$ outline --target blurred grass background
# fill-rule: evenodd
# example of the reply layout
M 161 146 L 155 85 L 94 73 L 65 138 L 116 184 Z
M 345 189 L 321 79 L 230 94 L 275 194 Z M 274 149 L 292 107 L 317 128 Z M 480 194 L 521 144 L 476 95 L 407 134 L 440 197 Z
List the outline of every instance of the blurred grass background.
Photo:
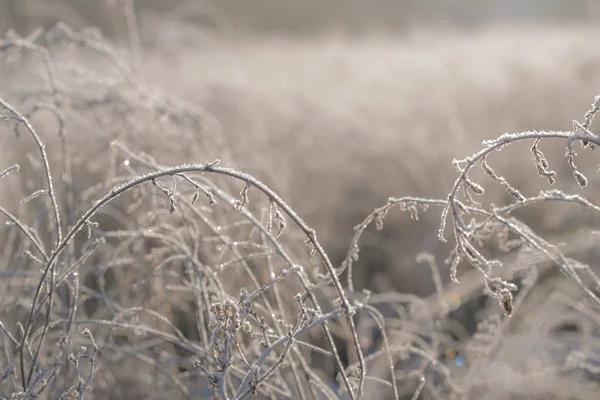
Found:
M 217 23 L 209 16 L 225 18 L 240 31 L 247 33 L 309 35 L 338 31 L 351 34 L 359 34 L 376 31 L 380 32 L 401 33 L 415 28 L 436 27 L 475 28 L 489 25 L 519 22 L 529 24 L 550 23 L 596 23 L 598 15 L 598 0 L 531 0 L 527 1 L 513 0 L 498 1 L 490 0 L 373 0 L 368 2 L 360 0 L 295 1 L 261 0 L 246 1 L 230 0 L 194 0 L 190 1 L 138 0 L 133 3 L 139 15 L 157 13 L 165 17 L 176 15 L 201 23 Z M 24 32 L 40 25 L 50 24 L 63 20 L 75 28 L 89 25 L 98 26 L 109 38 L 125 33 L 118 17 L 122 9 L 117 5 L 123 0 L 1 0 L 0 5 L 0 30 L 11 28 Z
M 219 144 L 215 151 L 164 139 L 150 118 L 138 117 L 117 128 L 108 114 L 74 127 L 70 140 L 79 188 L 96 181 L 106 166 L 109 140 L 122 134 L 131 148 L 150 152 L 164 165 L 218 158 L 267 182 L 317 231 L 336 265 L 345 257 L 352 234 L 352 227 L 391 196 L 446 196 L 457 174 L 450 162 L 479 150 L 481 140 L 530 129 L 571 129 L 572 119 L 581 119 L 600 87 L 600 49 L 594 42 L 600 32 L 600 2 L 593 0 L 505 0 L 316 1 L 266 0 L 134 1 L 142 42 L 140 69 L 150 89 L 180 98 L 210 114 L 210 133 Z M 391 212 L 383 230 L 365 233 L 355 275 L 355 288 L 369 288 L 377 293 L 393 290 L 427 296 L 433 292 L 433 281 L 414 260 L 419 251 L 434 252 L 441 266 L 450 249 L 436 239 L 440 211 L 432 209 L 413 222 L 409 216 Z M 49 27 L 62 20 L 76 29 L 94 25 L 119 46 L 124 57 L 129 58 L 127 25 L 121 0 L 0 0 L 0 33 L 13 29 L 25 36 L 38 26 Z M 597 269 L 598 259 L 592 239 L 584 244 L 576 233 L 599 224 L 595 218 L 572 207 L 539 207 L 530 209 L 524 220 L 553 243 L 564 242 Z M 490 158 L 495 170 L 530 197 L 548 185 L 538 177 L 527 146 L 516 146 Z M 543 143 L 552 168 L 559 172 L 558 187 L 572 193 L 576 187 L 565 159 L 563 143 Z M 31 81 L 32 72 L 18 67 L 8 72 L 0 65 L 0 90 L 3 94 L 22 93 Z M 9 140 L 0 137 L 0 157 L 6 165 L 24 160 L 23 152 L 7 145 Z M 487 181 L 488 200 L 499 205 L 511 201 L 503 189 Z M 481 315 L 464 306 L 456 317 L 471 330 Z M 600 182 L 592 172 L 583 196 L 600 201 Z M 577 163 L 582 170 L 590 171 L 595 167 L 594 154 L 582 154 Z M 11 195 L 16 202 L 29 192 L 25 182 L 21 193 L 1 193 L 3 205 Z M 53 54 L 56 65 L 70 62 L 71 52 Z M 530 309 L 534 310 L 548 298 L 544 290 Z M 56 147 L 57 139 L 46 135 L 45 139 Z M 441 271 L 444 282 L 449 280 L 447 271 Z M 77 60 L 84 65 L 94 60 Z
M 251 172 L 274 186 L 323 238 L 335 262 L 343 260 L 355 224 L 390 196 L 445 196 L 455 176 L 451 161 L 478 150 L 480 141 L 505 133 L 534 129 L 570 129 L 572 119 L 579 118 L 596 94 L 600 78 L 600 50 L 592 44 L 598 33 L 598 1 L 564 1 L 556 0 L 508 1 L 427 0 L 395 1 L 241 1 L 222 0 L 170 1 L 148 0 L 134 2 L 141 36 L 144 77 L 150 87 L 182 98 L 213 115 L 216 128 L 231 154 L 210 154 Z M 442 259 L 448 250 L 436 239 L 437 211 L 433 210 L 416 223 L 407 216 L 392 217 L 385 231 L 368 234 L 356 285 L 380 291 L 393 289 L 428 294 L 434 289 L 429 279 L 421 279 L 413 259 L 419 251 L 432 251 Z M 94 1 L 28 0 L 2 0 L 0 7 L 0 30 L 14 29 L 24 35 L 39 25 L 49 27 L 61 20 L 76 28 L 93 25 L 122 46 L 124 56 L 129 57 L 127 27 L 121 0 Z M 544 187 L 524 147 L 511 156 L 496 158 L 496 167 L 518 186 L 532 194 Z M 554 235 L 562 234 L 565 224 L 578 225 L 570 210 L 548 214 L 543 210 L 534 210 L 526 218 L 535 226 Z M 509 199 L 503 190 L 492 186 L 491 199 L 498 204 Z M 150 147 L 161 138 L 138 137 L 132 147 Z M 567 164 L 562 164 L 565 186 L 571 189 Z M 593 195 L 598 184 L 594 179 L 584 195 Z M 206 158 L 206 154 L 186 154 L 190 161 Z M 563 157 L 560 146 L 553 149 L 558 161 Z M 176 163 L 178 154 L 167 156 Z

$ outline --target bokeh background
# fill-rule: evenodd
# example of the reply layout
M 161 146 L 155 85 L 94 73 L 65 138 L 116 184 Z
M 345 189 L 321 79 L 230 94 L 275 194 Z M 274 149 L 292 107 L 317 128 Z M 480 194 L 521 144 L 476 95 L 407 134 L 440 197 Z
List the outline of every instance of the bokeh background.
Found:
M 274 186 L 319 232 L 334 260 L 340 262 L 346 253 L 353 226 L 390 196 L 430 196 L 444 198 L 454 179 L 451 159 L 464 157 L 478 149 L 481 141 L 504 133 L 536 129 L 571 129 L 571 120 L 581 118 L 596 94 L 600 78 L 600 50 L 592 42 L 600 31 L 600 2 L 592 0 L 472 1 L 465 0 L 373 1 L 168 1 L 150 0 L 133 2 L 141 49 L 133 51 L 123 1 L 1 0 L 0 5 L 0 32 L 12 29 L 25 36 L 38 26 L 50 27 L 62 20 L 75 29 L 94 25 L 119 48 L 150 88 L 182 99 L 214 116 L 211 123 L 230 154 L 200 154 L 196 157 L 216 156 L 251 172 Z M 437 212 L 431 212 L 415 223 L 407 216 L 392 216 L 385 232 L 371 233 L 365 240 L 356 286 L 385 290 L 394 289 L 425 294 L 434 289 L 429 279 L 421 281 L 413 259 L 419 251 L 448 254 L 436 237 Z M 516 187 L 528 187 L 531 195 L 544 186 L 524 148 L 505 157 L 497 157 L 496 167 L 510 175 Z M 528 217 L 528 221 L 557 236 L 581 224 L 570 212 L 535 210 Z M 556 169 L 563 168 L 566 188 L 572 188 L 566 162 L 561 162 L 563 150 L 558 145 Z M 492 187 L 490 199 L 498 204 L 511 200 L 501 189 Z M 151 149 L 155 138 L 135 137 Z M 585 194 L 594 194 L 595 180 Z
M 273 187 L 318 233 L 335 265 L 343 261 L 356 224 L 391 196 L 445 197 L 457 176 L 451 161 L 477 152 L 483 141 L 505 133 L 539 129 L 567 130 L 582 116 L 600 90 L 600 49 L 595 42 L 600 32 L 600 0 L 379 0 L 365 1 L 219 0 L 175 1 L 146 0 L 132 2 L 139 40 L 131 35 L 131 24 L 121 0 L 0 0 L 0 31 L 27 35 L 39 26 L 50 27 L 62 20 L 75 29 L 93 25 L 112 41 L 151 90 L 175 97 L 204 112 L 217 147 L 178 148 L 176 142 L 165 146 L 160 135 L 126 134 L 129 146 L 151 152 L 159 161 L 172 164 L 218 158 L 224 163 L 249 172 Z M 365 233 L 354 279 L 356 289 L 368 288 L 376 292 L 397 291 L 427 296 L 434 292 L 433 282 L 414 259 L 421 250 L 433 253 L 440 263 L 444 283 L 450 279 L 443 261 L 451 247 L 438 241 L 439 210 L 431 209 L 416 221 L 401 213 L 390 214 L 384 230 Z M 519 216 L 553 243 L 562 242 L 590 264 L 597 264 L 597 247 L 582 242 L 578 232 L 598 224 L 596 216 L 567 207 L 539 207 Z M 526 145 L 507 149 L 491 158 L 494 168 L 528 196 L 548 186 L 537 174 Z M 559 172 L 558 187 L 571 192 L 577 189 L 564 156 L 563 143 L 544 145 L 552 167 Z M 100 138 L 84 132 L 74 139 L 81 164 L 117 130 Z M 486 201 L 503 205 L 512 200 L 502 188 L 490 182 Z M 0 92 L 18 90 L 18 71 L 0 77 Z M 591 172 L 589 185 L 582 193 L 590 199 L 600 199 L 600 181 Z M 592 172 L 596 162 L 592 154 L 583 154 L 577 165 Z M 10 160 L 12 149 L 4 142 L 0 156 Z M 4 193 L 5 201 L 18 201 L 20 194 Z M 83 189 L 89 172 L 84 171 L 77 179 Z M 477 319 L 462 320 L 473 331 Z M 473 313 L 472 307 L 457 312 Z
M 226 22 L 238 32 L 258 34 L 318 35 L 335 31 L 351 34 L 361 34 L 373 32 L 405 33 L 415 28 L 432 27 L 444 27 L 464 29 L 480 28 L 495 24 L 523 23 L 529 25 L 547 24 L 551 25 L 575 23 L 596 23 L 598 16 L 598 5 L 596 0 L 576 0 L 567 2 L 559 0 L 531 0 L 526 2 L 510 0 L 500 2 L 489 0 L 476 1 L 472 0 L 375 0 L 367 2 L 356 0 L 343 1 L 335 0 L 323 1 L 309 0 L 300 2 L 263 0 L 244 2 L 233 0 L 203 0 L 183 1 L 145 0 L 135 2 L 135 8 L 141 16 L 153 14 L 160 19 L 178 17 L 188 21 L 215 26 Z M 90 25 L 99 26 L 105 35 L 113 37 L 125 33 L 118 17 L 120 0 L 97 1 L 93 0 L 2 0 L 2 29 L 13 28 L 25 31 L 41 24 L 50 24 L 59 20 L 67 21 L 75 28 Z

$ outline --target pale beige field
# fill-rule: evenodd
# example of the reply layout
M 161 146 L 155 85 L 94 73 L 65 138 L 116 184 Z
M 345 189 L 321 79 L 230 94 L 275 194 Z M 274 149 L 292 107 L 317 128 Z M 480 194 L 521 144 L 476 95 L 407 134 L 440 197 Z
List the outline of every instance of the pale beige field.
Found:
M 51 52 L 64 107 L 73 183 L 66 192 L 57 121 L 47 114 L 33 119 L 48 152 L 68 226 L 111 186 L 112 177 L 130 177 L 153 170 L 132 155 L 144 151 L 163 166 L 205 162 L 218 158 L 222 165 L 248 172 L 278 193 L 315 231 L 336 268 L 345 259 L 355 226 L 390 197 L 413 196 L 445 199 L 458 174 L 451 162 L 479 151 L 482 141 L 508 133 L 538 130 L 571 130 L 574 120 L 582 121 L 600 86 L 600 49 L 593 43 L 600 29 L 581 25 L 505 25 L 469 31 L 422 29 L 403 35 L 370 34 L 359 36 L 331 35 L 303 38 L 214 34 L 165 22 L 152 34 L 145 31 L 139 71 L 134 73 L 144 89 L 137 92 L 110 61 L 71 46 L 56 46 Z M 389 341 L 400 355 L 395 365 L 400 397 L 411 399 L 419 378 L 402 374 L 421 369 L 425 387 L 418 399 L 462 398 L 477 399 L 596 399 L 598 391 L 598 307 L 587 301 L 567 278 L 540 261 L 540 280 L 511 319 L 502 319 L 498 302 L 483 296 L 481 279 L 467 264 L 458 270 L 464 285 L 451 286 L 448 267 L 443 263 L 452 247 L 437 240 L 441 209 L 432 207 L 415 221 L 406 213 L 391 211 L 382 230 L 369 229 L 362 238 L 359 261 L 355 262 L 352 299 L 363 289 L 371 290 L 387 320 Z M 168 219 L 160 198 L 142 191 L 120 201 L 96 217 L 101 231 L 108 243 L 80 267 L 82 294 L 76 320 L 115 321 L 130 307 L 142 307 L 162 313 L 198 348 L 210 352 L 208 314 L 198 317 L 210 296 L 226 294 L 237 301 L 249 279 L 238 272 L 225 271 L 218 291 L 180 265 L 139 289 L 134 283 L 149 279 L 147 270 L 180 251 L 193 253 L 207 268 L 222 267 L 238 253 L 204 248 L 220 235 L 210 222 L 232 230 L 231 240 L 246 236 L 238 211 L 200 207 L 204 219 L 186 209 Z M 98 328 L 105 347 L 99 362 L 105 367 L 85 393 L 85 398 L 202 398 L 211 394 L 207 381 L 191 367 L 192 347 L 159 344 L 133 328 L 131 334 L 121 326 L 111 342 L 112 330 Z M 11 121 L 0 121 L 0 171 L 18 162 L 22 171 L 1 178 L 0 204 L 37 230 L 51 249 L 50 212 L 42 199 L 21 206 L 18 202 L 45 183 L 37 150 L 22 128 L 16 138 Z M 515 214 L 548 241 L 598 272 L 597 213 L 569 206 L 543 204 Z M 22 243 L 7 226 L 0 231 L 0 322 L 18 338 L 18 322 L 26 319 L 39 266 L 35 259 L 22 260 Z M 51 99 L 40 57 L 0 54 L 0 97 L 24 112 Z M 519 143 L 489 157 L 494 169 L 529 198 L 550 186 L 537 174 L 528 143 Z M 576 162 L 589 179 L 589 186 L 579 189 L 564 154 L 564 140 L 541 142 L 551 167 L 558 172 L 557 188 L 600 202 L 596 152 L 582 150 Z M 281 240 L 282 246 L 307 269 L 319 266 L 304 247 L 302 233 L 292 225 Z M 364 398 L 391 398 L 391 384 L 377 385 L 389 377 L 383 363 L 373 363 L 373 381 L 367 381 Z M 484 178 L 479 168 L 474 175 L 488 190 L 482 202 L 504 206 L 513 200 L 497 182 Z M 335 367 L 326 351 L 308 358 L 322 382 L 333 387 Z M 435 255 L 444 292 L 438 300 L 430 269 L 415 259 L 424 250 Z M 356 360 L 343 322 L 333 325 L 344 365 Z M 278 313 L 295 315 L 297 282 L 281 285 L 284 301 Z M 424 346 L 441 341 L 424 359 L 403 358 L 402 346 L 412 341 Z M 19 361 L 8 339 L 0 340 L 0 375 Z M 262 286 L 275 277 L 261 268 L 271 267 L 270 255 L 247 263 Z M 49 388 L 40 399 L 62 394 L 73 382 L 73 370 L 65 371 L 56 387 Z M 0 398 L 10 398 L 20 385 L 8 375 L 0 381 Z M 51 330 L 42 362 L 51 363 L 60 332 Z M 371 335 L 359 320 L 367 349 L 374 352 L 381 347 L 381 335 Z M 249 208 L 264 220 L 264 205 L 257 191 L 250 191 Z M 217 186 L 238 199 L 241 184 L 217 179 Z M 428 310 L 421 313 L 403 303 L 414 294 Z M 69 296 L 63 292 L 55 318 L 65 318 Z M 73 254 L 85 254 L 88 244 L 81 233 Z M 331 287 L 320 287 L 318 293 L 331 308 Z M 502 256 L 510 268 L 523 262 L 512 253 Z M 299 392 L 282 390 L 270 398 L 296 398 Z M 127 146 L 133 153 L 115 153 L 114 139 Z M 118 54 L 129 60 L 126 43 L 115 43 Z M 287 363 L 277 379 L 292 382 Z M 322 336 L 308 338 L 326 349 Z M 137 198 L 149 203 L 132 209 Z M 585 368 L 575 366 L 582 352 Z M 150 327 L 169 327 L 142 319 Z M 256 357 L 262 348 L 247 346 Z M 476 355 L 490 346 L 490 354 Z

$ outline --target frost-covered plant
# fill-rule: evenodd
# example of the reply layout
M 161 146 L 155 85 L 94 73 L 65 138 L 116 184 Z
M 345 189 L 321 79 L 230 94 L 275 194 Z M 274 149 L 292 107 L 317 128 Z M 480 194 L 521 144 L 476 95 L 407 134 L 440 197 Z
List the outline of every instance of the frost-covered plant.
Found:
M 334 265 L 317 235 L 283 198 L 256 177 L 221 164 L 235 163 L 208 113 L 152 91 L 98 32 L 88 29 L 77 33 L 62 23 L 47 31 L 39 30 L 24 38 L 10 32 L 0 46 L 5 75 L 23 73 L 13 66 L 31 64 L 29 81 L 0 94 L 0 131 L 7 146 L 14 146 L 16 162 L 0 166 L 0 185 L 12 188 L 19 201 L 14 207 L 0 204 L 0 213 L 7 223 L 2 231 L 0 321 L 0 396 L 7 398 L 74 398 L 120 396 L 244 399 L 249 398 L 478 398 L 541 393 L 539 379 L 582 380 L 577 394 L 598 393 L 593 380 L 580 378 L 582 373 L 598 375 L 598 278 L 592 266 L 573 258 L 513 215 L 541 203 L 565 203 L 598 212 L 600 208 L 580 195 L 554 189 L 531 195 L 494 171 L 489 154 L 521 142 L 531 143 L 532 169 L 553 185 L 558 177 L 539 146 L 550 139 L 566 143 L 566 163 L 580 187 L 589 181 L 576 163 L 576 146 L 591 150 L 600 142 L 591 125 L 600 107 L 600 95 L 572 131 L 536 131 L 504 135 L 484 143 L 481 151 L 454 163 L 458 176 L 445 199 L 408 197 L 392 198 L 357 225 L 345 259 L 339 266 Z M 447 259 L 452 283 L 446 286 L 436 260 L 431 254 L 420 253 L 416 262 L 430 274 L 436 291 L 429 299 L 399 292 L 379 293 L 354 290 L 353 272 L 360 257 L 361 238 L 371 225 L 383 230 L 388 213 L 397 207 L 418 220 L 420 213 L 432 207 L 441 209 L 439 240 L 453 244 Z M 456 314 L 469 307 L 469 299 L 493 301 L 470 331 Z M 521 356 L 529 363 L 518 367 L 503 359 L 537 329 L 542 335 L 536 345 L 527 345 Z M 513 201 L 501 206 L 486 203 L 484 179 L 507 190 Z M 174 142 L 181 153 L 175 166 L 161 162 Z M 545 273 L 552 267 L 569 279 L 561 280 Z M 130 146 L 146 141 L 147 148 L 133 150 Z M 189 154 L 204 156 L 204 160 L 187 160 Z M 483 177 L 475 177 L 475 166 L 482 167 Z M 133 34 L 134 53 L 141 51 Z M 475 272 L 461 272 L 466 264 Z M 87 149 L 80 155 L 71 149 Z

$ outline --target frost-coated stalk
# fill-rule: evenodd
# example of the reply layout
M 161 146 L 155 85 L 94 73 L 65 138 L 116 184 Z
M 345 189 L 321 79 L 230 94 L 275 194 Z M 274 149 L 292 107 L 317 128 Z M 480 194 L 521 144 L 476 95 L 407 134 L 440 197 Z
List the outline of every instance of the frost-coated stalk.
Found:
M 218 160 L 202 164 L 183 165 L 153 172 L 139 176 L 124 184 L 113 189 L 86 211 L 64 237 L 47 260 L 33 298 L 32 305 L 25 328 L 25 334 L 19 348 L 22 368 L 24 364 L 25 345 L 33 320 L 35 307 L 44 282 L 47 275 L 55 263 L 57 258 L 70 242 L 78 231 L 84 227 L 87 223 L 100 208 L 122 194 L 142 183 L 155 181 L 157 178 L 184 173 L 197 172 L 206 172 L 229 176 L 249 183 L 263 192 L 283 210 L 304 232 L 309 238 L 322 258 L 327 269 L 333 281 L 348 323 L 356 350 L 359 363 L 359 391 L 355 394 L 345 373 L 338 355 L 336 361 L 350 393 L 353 398 L 360 398 L 364 381 L 365 367 L 361 348 L 353 318 L 354 311 L 348 300 L 332 265 L 327 255 L 318 241 L 315 232 L 307 226 L 305 222 L 275 193 L 264 184 L 247 174 L 228 168 L 217 166 Z

